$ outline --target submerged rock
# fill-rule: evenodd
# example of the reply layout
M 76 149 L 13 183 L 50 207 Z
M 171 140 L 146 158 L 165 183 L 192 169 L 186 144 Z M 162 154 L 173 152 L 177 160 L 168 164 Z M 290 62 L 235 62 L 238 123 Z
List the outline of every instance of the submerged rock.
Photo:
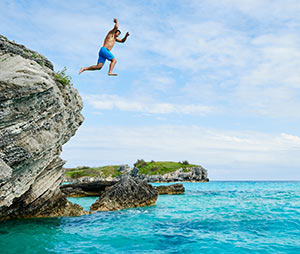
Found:
M 166 195 L 164 194 L 170 195 L 183 194 L 185 193 L 185 189 L 183 185 L 184 184 L 176 184 L 160 186 L 155 186 L 155 188 L 158 192 L 159 195 Z
M 62 150 L 62 145 L 68 141 L 74 134 L 83 121 L 83 116 L 81 115 L 82 103 L 80 95 L 74 87 L 65 84 L 57 78 L 57 74 L 52 70 L 53 66 L 50 61 L 33 51 L 27 49 L 23 46 L 9 41 L 4 37 L 0 35 L 0 219 L 36 217 L 81 215 L 86 213 L 82 208 L 67 201 L 65 197 L 60 190 L 64 172 L 63 167 L 64 163 L 59 156 Z
M 131 177 L 130 175 L 126 175 L 117 183 L 107 189 L 99 198 L 90 208 L 91 211 L 108 211 L 119 210 L 123 209 L 130 208 L 155 205 L 157 199 L 158 193 L 156 189 L 145 181 L 143 181 L 135 177 Z

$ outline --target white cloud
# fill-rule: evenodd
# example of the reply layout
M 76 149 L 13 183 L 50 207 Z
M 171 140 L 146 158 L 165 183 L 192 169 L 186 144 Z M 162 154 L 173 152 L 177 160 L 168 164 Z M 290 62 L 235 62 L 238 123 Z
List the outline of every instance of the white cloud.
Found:
M 300 78 L 299 74 L 300 58 L 300 46 L 299 48 L 300 37 L 290 34 L 280 34 L 276 35 L 265 35 L 258 37 L 253 40 L 253 46 L 254 44 L 256 53 L 253 57 L 253 61 L 257 64 L 246 73 L 240 74 L 240 84 L 236 90 L 236 97 L 246 106 L 251 110 L 267 116 L 285 118 L 299 118 L 300 116 L 298 109 L 300 106 Z
M 199 72 L 186 82 L 185 86 L 182 90 L 186 95 L 192 98 L 198 97 L 209 103 L 221 103 L 225 109 L 224 112 L 233 110 L 237 113 L 239 110 L 245 113 L 249 113 L 271 117 L 287 119 L 299 119 L 300 115 L 298 109 L 300 106 L 300 77 L 299 73 L 300 59 L 300 38 L 299 34 L 288 32 L 274 33 L 261 35 L 251 38 L 238 39 L 234 36 L 236 44 L 236 49 L 231 49 L 231 55 L 222 53 L 222 47 L 218 45 L 220 52 L 216 53 L 219 64 L 214 66 L 207 64 L 203 66 L 210 66 L 210 72 Z M 211 54 L 209 58 L 215 59 Z M 214 52 L 209 50 L 206 52 Z
M 131 127 L 120 127 L 112 126 L 91 128 L 87 127 L 82 128 L 76 137 L 64 146 L 63 158 L 67 159 L 70 166 L 76 166 L 84 164 L 92 165 L 96 165 L 128 163 L 133 164 L 137 158 L 142 158 L 148 160 L 170 160 L 174 161 L 185 160 L 202 165 L 209 170 L 217 168 L 221 169 L 225 169 L 229 168 L 239 170 L 233 175 L 229 176 L 229 179 L 248 178 L 253 179 L 253 172 L 256 172 L 256 179 L 261 179 L 265 172 L 269 172 L 270 168 L 274 168 L 274 172 L 270 174 L 270 179 L 283 179 L 275 169 L 279 164 L 281 168 L 292 168 L 299 167 L 300 163 L 300 137 L 286 133 L 278 134 L 268 134 L 260 132 L 232 131 L 228 131 L 205 128 L 197 126 L 185 126 L 163 125 L 165 126 Z M 226 175 L 219 175 L 216 170 L 211 177 L 220 179 Z M 300 177 L 299 173 L 296 177 Z
M 248 19 L 250 18 L 265 23 L 269 22 L 273 25 L 280 24 L 286 25 L 292 22 L 299 21 L 299 16 L 300 4 L 298 0 L 288 0 L 284 1 L 280 0 L 242 0 L 244 1 L 236 0 L 214 0 L 202 1 L 192 0 L 188 2 L 190 7 L 191 7 L 199 14 L 205 15 L 211 13 L 212 10 L 214 10 L 216 16 L 221 16 L 224 20 L 226 22 L 235 18 L 236 14 L 243 15 Z M 264 25 L 263 23 L 256 25 Z
M 104 94 L 102 95 L 85 95 L 84 100 L 95 108 L 101 110 L 113 110 L 115 109 L 123 111 L 131 111 L 144 113 L 159 114 L 168 114 L 172 113 L 189 114 L 198 114 L 202 115 L 216 111 L 212 107 L 195 104 L 176 104 L 161 102 L 150 102 L 118 96 L 119 95 L 112 95 Z
M 84 101 L 92 107 L 84 107 L 92 115 L 101 114 L 105 110 L 125 111 L 152 114 L 152 125 L 163 116 L 172 122 L 178 119 L 179 114 L 193 116 L 192 122 L 196 122 L 197 116 L 217 112 L 220 118 L 206 120 L 207 125 L 213 127 L 226 125 L 229 129 L 234 125 L 222 120 L 229 116 L 235 122 L 241 122 L 240 128 L 248 128 L 247 114 L 251 113 L 252 119 L 260 119 L 261 115 L 265 116 L 264 123 L 252 122 L 251 128 L 269 128 L 270 132 L 279 130 L 269 122 L 270 118 L 286 121 L 286 128 L 278 131 L 284 133 L 276 135 L 263 133 L 230 132 L 192 127 L 166 127 L 129 129 L 112 126 L 111 132 L 101 127 L 85 140 L 79 135 L 80 142 L 91 142 L 95 136 L 98 147 L 83 146 L 89 151 L 82 154 L 91 160 L 103 157 L 111 158 L 111 154 L 118 150 L 116 157 L 126 161 L 127 155 L 134 160 L 139 156 L 175 160 L 179 158 L 203 161 L 209 165 L 236 165 L 242 163 L 253 165 L 254 161 L 263 165 L 298 166 L 299 162 L 297 152 L 299 152 L 298 137 L 290 134 L 288 124 L 293 121 L 293 130 L 298 133 L 300 100 L 300 29 L 300 2 L 296 0 L 238 0 L 142 1 L 138 2 L 113 0 L 108 2 L 89 0 L 79 2 L 74 0 L 32 1 L 0 1 L 0 9 L 5 11 L 0 14 L 0 27 L 1 33 L 46 55 L 59 69 L 65 65 L 74 77 L 75 85 L 82 94 L 103 93 L 99 96 L 86 96 Z M 97 59 L 97 53 L 107 32 L 113 25 L 112 20 L 118 16 L 122 32 L 130 31 L 131 35 L 125 44 L 116 45 L 113 51 L 118 61 L 116 68 L 122 74 L 116 79 L 109 78 L 101 72 L 90 72 L 78 77 L 79 67 L 94 64 Z M 101 121 L 110 122 L 108 114 L 102 114 Z M 80 157 L 82 150 L 73 146 Z M 100 132 L 108 137 L 97 137 Z M 85 135 L 88 130 L 83 128 Z
M 296 26 L 298 19 L 299 2 L 292 0 L 286 2 L 265 0 L 242 1 L 230 0 L 222 1 L 202 1 L 180 2 L 181 12 L 161 17 L 158 13 L 160 7 L 152 2 L 148 5 L 140 4 L 126 4 L 126 2 L 112 1 L 108 4 L 101 4 L 95 1 L 88 1 L 74 4 L 70 1 L 63 2 L 55 1 L 47 4 L 47 8 L 41 8 L 39 1 L 32 1 L 29 9 L 24 10 L 22 4 L 13 2 L 0 5 L 7 10 L 0 18 L 0 29 L 8 32 L 15 29 L 21 38 L 28 42 L 28 46 L 44 52 L 48 50 L 57 56 L 60 65 L 66 64 L 76 75 L 81 65 L 93 65 L 97 59 L 97 54 L 106 33 L 112 26 L 112 18 L 106 10 L 111 9 L 119 17 L 121 30 L 130 31 L 131 35 L 125 45 L 118 45 L 113 50 L 119 62 L 116 69 L 136 72 L 150 83 L 146 92 L 152 93 L 156 91 L 171 93 L 173 97 L 181 96 L 185 102 L 193 97 L 192 105 L 199 104 L 198 100 L 215 104 L 225 112 L 236 111 L 251 112 L 258 115 L 281 118 L 300 118 L 297 109 L 300 105 L 299 93 L 300 81 L 299 75 L 300 57 L 300 37 Z M 154 104 L 155 112 L 200 112 L 206 109 L 199 106 L 173 106 L 169 104 Z M 118 107 L 149 111 L 139 101 L 132 104 L 123 103 Z M 183 86 L 175 80 L 179 75 L 186 83 L 184 89 L 172 89 L 175 84 Z M 165 72 L 165 67 L 175 69 L 177 74 L 173 80 L 172 73 Z M 28 29 L 21 29 L 20 22 L 26 22 Z M 277 23 L 272 25 L 268 22 L 275 19 Z M 188 11 L 184 19 L 180 15 Z M 212 12 L 216 13 L 213 17 L 208 15 Z M 244 28 L 236 26 L 240 23 Z M 47 35 L 42 33 L 47 30 Z M 181 91 L 185 92 L 183 97 Z
M 157 90 L 164 92 L 168 92 L 173 86 L 175 82 L 175 80 L 171 77 L 167 76 L 167 74 L 164 76 L 156 74 L 152 75 L 148 77 L 148 81 L 156 91 Z
M 300 147 L 300 138 L 297 136 L 284 133 L 281 133 L 279 139 L 278 137 L 280 143 L 281 142 L 286 142 L 292 145 L 295 145 L 295 147 Z

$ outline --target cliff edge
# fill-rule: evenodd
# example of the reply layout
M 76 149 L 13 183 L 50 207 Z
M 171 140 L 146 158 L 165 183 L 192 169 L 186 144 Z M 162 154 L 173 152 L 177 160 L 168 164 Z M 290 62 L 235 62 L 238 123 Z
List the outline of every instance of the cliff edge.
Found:
M 70 203 L 60 191 L 60 186 L 63 180 L 64 172 L 63 168 L 64 162 L 59 156 L 62 150 L 62 145 L 72 137 L 83 121 L 81 111 L 83 107 L 81 97 L 75 88 L 64 82 L 60 75 L 54 72 L 52 63 L 44 57 L 36 52 L 28 49 L 24 46 L 11 42 L 4 37 L 0 35 L 0 220 L 12 218 L 44 217 L 61 216 L 73 216 L 87 214 L 80 206 Z

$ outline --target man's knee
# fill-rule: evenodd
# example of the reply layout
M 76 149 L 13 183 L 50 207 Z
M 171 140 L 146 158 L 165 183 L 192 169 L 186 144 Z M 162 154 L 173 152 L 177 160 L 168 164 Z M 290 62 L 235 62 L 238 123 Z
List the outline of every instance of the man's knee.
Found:
M 116 63 L 118 61 L 114 58 L 110 61 Z
M 100 63 L 96 65 L 96 69 L 98 70 L 102 70 L 101 69 L 103 65 L 104 64 Z

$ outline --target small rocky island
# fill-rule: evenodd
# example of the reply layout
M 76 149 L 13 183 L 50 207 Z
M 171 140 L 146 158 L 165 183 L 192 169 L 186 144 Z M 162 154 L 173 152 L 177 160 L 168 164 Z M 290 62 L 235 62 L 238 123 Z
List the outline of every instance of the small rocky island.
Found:
M 204 182 L 208 181 L 206 170 L 200 166 L 190 164 L 186 162 L 179 163 L 165 162 L 146 162 L 139 159 L 132 168 L 127 165 L 94 168 L 84 167 L 72 169 L 63 169 L 65 162 L 59 157 L 63 146 L 74 135 L 84 119 L 81 113 L 83 106 L 81 98 L 78 92 L 72 85 L 64 70 L 60 72 L 55 72 L 52 63 L 42 55 L 21 45 L 11 41 L 0 34 L 0 220 L 20 218 L 69 216 L 78 216 L 90 213 L 78 205 L 68 201 L 67 196 L 99 196 L 98 200 L 91 206 L 91 212 L 100 211 L 116 210 L 135 207 L 154 205 L 159 194 L 184 194 L 184 188 L 182 184 L 175 184 L 168 186 L 153 186 L 148 182 L 166 182 L 189 181 Z
M 153 161 L 147 162 L 143 160 L 137 160 L 133 167 L 126 164 L 124 165 L 115 165 L 99 167 L 88 167 L 86 166 L 66 169 L 65 176 L 65 182 L 74 183 L 94 182 L 98 181 L 109 182 L 116 182 L 120 180 L 123 175 L 129 174 L 152 183 L 157 182 L 163 183 L 166 182 L 209 182 L 208 174 L 206 169 L 199 165 L 190 164 L 188 161 L 179 162 L 161 161 Z
M 118 186 L 118 184 L 125 177 L 130 176 L 136 180 L 133 181 L 141 181 L 151 183 L 189 182 L 208 182 L 207 171 L 202 166 L 190 164 L 186 161 L 175 163 L 177 162 L 168 162 L 156 161 L 146 162 L 143 160 L 138 160 L 133 167 L 126 165 L 114 165 L 94 168 L 86 167 L 81 167 L 66 169 L 65 176 L 65 183 L 69 183 L 61 186 L 61 190 L 66 196 L 71 197 L 102 196 L 111 186 Z M 154 188 L 158 193 L 160 195 L 169 194 L 167 195 L 184 194 L 185 190 L 183 185 L 180 183 L 164 186 L 155 186 Z

